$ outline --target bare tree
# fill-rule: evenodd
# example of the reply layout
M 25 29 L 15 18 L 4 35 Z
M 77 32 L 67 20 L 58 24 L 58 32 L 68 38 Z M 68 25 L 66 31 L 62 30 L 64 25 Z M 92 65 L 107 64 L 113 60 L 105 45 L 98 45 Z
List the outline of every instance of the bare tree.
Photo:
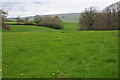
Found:
M 8 12 L 0 9 L 0 27 L 1 25 L 3 29 L 11 30 L 10 29 L 10 27 L 5 24 L 5 19 L 8 14 Z
M 120 29 L 120 1 L 115 3 L 114 3 L 109 6 L 108 6 L 100 12 L 99 13 L 96 7 L 91 7 L 87 9 L 86 9 L 81 13 L 79 22 L 80 24 L 80 30 L 84 29 L 83 30 L 89 29 L 87 30 L 115 30 Z
M 80 25 L 85 29 L 92 30 L 95 25 L 96 19 L 95 21 L 95 17 L 98 11 L 97 7 L 92 7 L 88 8 L 84 8 L 86 9 L 81 13 L 79 21 Z
M 120 1 L 116 3 L 117 5 L 117 9 L 118 19 L 117 17 L 118 21 L 118 28 L 120 31 Z
M 116 2 L 118 3 L 114 3 L 104 9 L 102 13 L 103 13 L 104 18 L 104 22 L 102 23 L 105 23 L 106 26 L 109 30 L 114 29 L 118 29 L 118 25 L 119 23 L 118 18 L 119 20 L 118 16 L 119 18 L 119 10 L 120 6 L 119 8 L 120 2 Z

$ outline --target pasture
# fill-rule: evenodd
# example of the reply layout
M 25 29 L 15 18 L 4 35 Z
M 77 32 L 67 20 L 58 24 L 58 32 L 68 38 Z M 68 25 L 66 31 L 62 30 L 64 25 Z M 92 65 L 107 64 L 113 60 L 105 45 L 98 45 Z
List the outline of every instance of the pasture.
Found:
M 75 23 L 64 23 L 64 27 L 65 27 L 63 30 L 53 29 L 45 27 L 36 26 L 28 25 L 10 25 L 13 29 L 10 31 L 3 30 L 2 37 L 3 35 L 2 42 L 2 56 L 3 60 L 2 64 L 3 72 L 2 77 L 5 78 L 117 78 L 118 76 L 118 31 L 115 30 L 111 31 L 77 31 L 77 24 Z

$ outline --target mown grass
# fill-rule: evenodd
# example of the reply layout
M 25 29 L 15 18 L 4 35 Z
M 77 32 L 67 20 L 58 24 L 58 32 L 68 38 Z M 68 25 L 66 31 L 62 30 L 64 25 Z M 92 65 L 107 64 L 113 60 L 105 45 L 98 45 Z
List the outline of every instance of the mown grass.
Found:
M 118 72 L 118 45 L 117 47 L 118 41 L 118 37 L 117 35 L 118 31 L 74 31 L 77 29 L 73 28 L 73 27 L 78 24 L 66 23 L 65 24 L 65 29 L 63 30 L 59 30 L 42 27 L 34 26 L 15 25 L 11 25 L 13 29 L 11 32 L 7 31 L 3 31 L 3 78 L 117 78 Z M 55 73 L 55 75 L 52 74 Z

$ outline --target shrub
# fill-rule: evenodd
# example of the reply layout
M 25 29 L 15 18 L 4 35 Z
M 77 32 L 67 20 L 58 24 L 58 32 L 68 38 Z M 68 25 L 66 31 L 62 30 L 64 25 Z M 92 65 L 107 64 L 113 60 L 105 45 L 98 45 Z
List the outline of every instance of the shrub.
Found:
M 37 15 L 34 17 L 34 23 L 39 23 L 41 19 L 41 16 Z
M 44 16 L 44 18 L 43 16 L 39 22 L 39 26 L 40 25 L 52 28 L 58 29 L 62 29 L 63 27 L 63 25 L 60 19 L 58 19 L 60 18 L 56 16 L 54 17 L 48 16 Z
M 26 22 L 25 23 L 25 24 L 30 25 L 34 24 L 33 23 L 33 21 L 28 21 Z

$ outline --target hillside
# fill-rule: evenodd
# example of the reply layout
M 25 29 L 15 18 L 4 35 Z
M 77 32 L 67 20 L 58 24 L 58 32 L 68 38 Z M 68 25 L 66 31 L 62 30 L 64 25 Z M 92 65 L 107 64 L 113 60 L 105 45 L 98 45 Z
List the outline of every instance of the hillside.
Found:
M 67 13 L 65 14 L 59 14 L 47 15 L 40 15 L 43 16 L 59 16 L 62 21 L 65 22 L 78 22 L 79 20 L 80 13 Z M 34 19 L 34 16 L 30 16 L 29 19 L 32 20 Z
M 80 13 L 68 13 L 64 14 L 59 14 L 47 15 L 48 16 L 59 16 L 62 21 L 65 22 L 74 22 L 75 23 L 79 21 L 79 19 Z M 34 16 L 29 16 L 29 20 L 34 20 Z M 24 17 L 21 17 L 21 19 L 24 19 Z M 45 15 L 39 15 L 42 16 L 47 16 Z M 13 18 L 7 18 L 10 19 L 15 19 Z
M 51 15 L 54 16 L 59 16 L 62 21 L 65 22 L 78 22 L 79 20 L 80 13 L 70 13 L 66 14 L 61 14 Z
M 57 78 L 55 79 L 64 78 L 117 78 L 118 72 L 118 45 L 117 47 L 118 41 L 118 31 L 75 31 L 75 27 L 77 30 L 77 24 L 75 23 L 64 23 L 64 25 L 65 29 L 61 30 L 48 28 L 47 27 L 28 25 L 9 25 L 12 29 L 9 31 L 3 31 L 2 36 L 4 36 L 2 39 L 2 49 L 3 53 L 2 58 L 3 56 L 2 65 L 3 63 L 2 71 L 3 69 L 2 77 L 5 78 Z M 54 73 L 55 75 L 52 74 Z

